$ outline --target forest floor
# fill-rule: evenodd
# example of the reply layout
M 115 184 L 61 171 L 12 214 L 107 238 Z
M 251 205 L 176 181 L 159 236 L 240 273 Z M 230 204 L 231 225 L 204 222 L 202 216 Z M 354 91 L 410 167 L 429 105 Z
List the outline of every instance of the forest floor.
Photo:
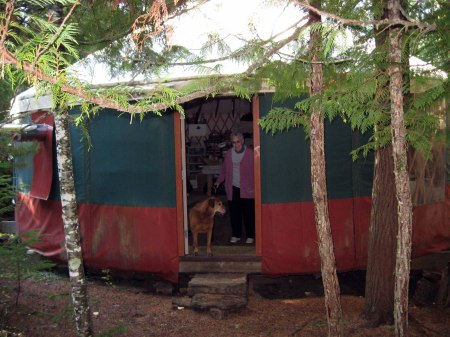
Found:
M 312 276 L 304 277 L 287 277 L 280 279 L 266 279 L 260 276 L 250 277 L 248 305 L 242 312 L 230 313 L 226 319 L 220 320 L 214 319 L 206 312 L 180 307 L 173 307 L 172 296 L 176 296 L 181 289 L 169 287 L 163 281 L 153 277 L 138 280 L 118 279 L 106 273 L 104 276 L 88 277 L 88 292 L 92 313 L 95 336 L 130 336 L 137 337 L 156 336 L 181 337 L 230 336 L 234 337 L 305 336 L 327 336 L 327 328 L 324 301 L 320 278 Z M 76 337 L 75 325 L 73 321 L 68 278 L 59 273 L 46 273 L 44 278 L 22 281 L 18 303 L 14 305 L 15 299 L 15 291 L 3 292 L 0 302 L 0 336 L 49 337 Z M 340 275 L 343 316 L 343 337 L 353 336 L 388 337 L 395 335 L 393 325 L 369 327 L 361 315 L 364 299 L 361 295 L 364 288 L 363 277 L 356 273 Z M 420 307 L 410 300 L 409 315 L 409 337 L 450 337 L 450 308 L 441 309 L 432 303 Z M 4 290 L 14 288 L 14 284 L 0 278 L 0 287 Z

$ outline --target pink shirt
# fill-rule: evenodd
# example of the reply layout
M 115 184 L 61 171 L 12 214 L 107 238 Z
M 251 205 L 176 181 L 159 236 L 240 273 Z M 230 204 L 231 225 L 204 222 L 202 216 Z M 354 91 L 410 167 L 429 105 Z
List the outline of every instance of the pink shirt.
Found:
M 246 147 L 244 155 L 240 163 L 240 194 L 241 198 L 252 199 L 254 198 L 254 153 L 252 148 Z M 226 153 L 224 163 L 222 167 L 221 172 L 217 180 L 217 184 L 224 182 L 227 198 L 228 200 L 232 200 L 232 193 L 233 171 L 232 153 L 233 149 L 231 149 Z

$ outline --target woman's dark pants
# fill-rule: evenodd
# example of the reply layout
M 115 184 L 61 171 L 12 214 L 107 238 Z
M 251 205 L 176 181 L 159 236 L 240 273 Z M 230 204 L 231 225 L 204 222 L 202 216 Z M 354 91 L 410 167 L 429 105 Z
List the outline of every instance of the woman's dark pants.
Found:
M 233 186 L 233 191 L 232 200 L 229 200 L 228 202 L 230 213 L 232 232 L 233 237 L 241 238 L 242 234 L 242 222 L 244 223 L 245 229 L 245 238 L 255 238 L 255 206 L 254 199 L 248 199 L 240 197 L 240 188 Z

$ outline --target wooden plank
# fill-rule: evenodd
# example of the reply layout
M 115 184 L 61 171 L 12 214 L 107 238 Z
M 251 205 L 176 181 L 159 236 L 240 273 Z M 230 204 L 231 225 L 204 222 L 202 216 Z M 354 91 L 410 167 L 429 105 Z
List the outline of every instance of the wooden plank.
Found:
M 247 276 L 244 274 L 198 274 L 188 283 L 188 295 L 193 296 L 200 293 L 205 294 L 239 295 L 241 297 L 247 297 Z

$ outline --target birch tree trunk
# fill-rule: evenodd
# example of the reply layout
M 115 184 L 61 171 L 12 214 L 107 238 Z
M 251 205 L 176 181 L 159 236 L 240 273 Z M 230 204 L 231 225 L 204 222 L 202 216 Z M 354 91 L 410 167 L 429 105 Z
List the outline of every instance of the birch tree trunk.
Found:
M 64 225 L 65 241 L 71 288 L 71 293 L 78 336 L 82 337 L 93 336 L 92 329 L 85 277 L 78 221 L 76 197 L 74 185 L 72 158 L 70 142 L 68 112 L 54 113 L 55 120 L 58 172 L 60 184 L 60 189 L 62 209 L 62 217 Z
M 390 82 L 391 114 L 391 126 L 392 142 L 394 162 L 394 171 L 396 190 L 396 196 L 398 204 L 398 223 L 394 301 L 394 319 L 396 336 L 402 337 L 407 335 L 408 331 L 408 292 L 410 268 L 412 225 L 412 208 L 409 178 L 407 167 L 407 155 L 406 130 L 404 122 L 403 99 L 403 73 L 401 64 L 402 60 L 402 33 L 401 28 L 395 27 L 391 27 L 389 34 L 390 46 L 390 64 L 389 68 Z M 401 16 L 399 0 L 388 0 L 389 19 L 399 19 Z
M 342 312 L 340 301 L 340 292 L 336 269 L 335 257 L 328 211 L 324 145 L 324 123 L 321 113 L 320 103 L 315 103 L 313 107 L 311 118 L 311 135 L 310 140 L 311 162 L 311 174 L 312 190 L 315 212 L 315 218 L 318 237 L 319 251 L 321 259 L 321 268 L 325 298 L 325 302 L 328 325 L 328 336 L 342 336 L 341 328 Z M 323 71 L 321 63 L 313 63 L 311 66 L 311 97 L 321 93 L 323 89 Z M 310 49 L 312 61 L 320 61 L 319 54 L 321 47 L 321 33 L 316 31 L 310 33 Z M 320 22 L 322 17 L 310 12 L 310 22 Z M 320 1 L 316 1 L 312 3 L 315 7 L 320 8 Z

